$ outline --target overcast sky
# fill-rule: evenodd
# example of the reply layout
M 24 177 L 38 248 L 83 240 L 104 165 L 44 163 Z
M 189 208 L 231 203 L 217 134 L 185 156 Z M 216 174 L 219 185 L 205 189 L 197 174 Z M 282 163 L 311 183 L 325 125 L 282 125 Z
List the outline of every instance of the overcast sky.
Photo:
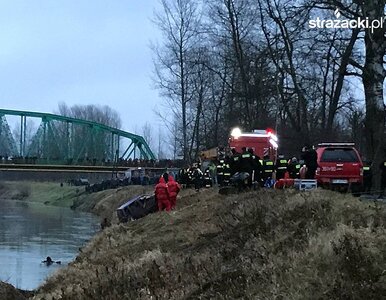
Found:
M 93 104 L 108 105 L 120 113 L 124 130 L 134 132 L 135 128 L 140 128 L 146 121 L 154 123 L 158 120 L 153 111 L 159 100 L 158 91 L 152 88 L 152 56 L 149 44 L 158 37 L 158 31 L 151 19 L 159 1 L 151 0 L 0 0 L 0 108 L 46 112 L 55 112 L 59 102 L 64 102 L 70 106 L 76 104 Z

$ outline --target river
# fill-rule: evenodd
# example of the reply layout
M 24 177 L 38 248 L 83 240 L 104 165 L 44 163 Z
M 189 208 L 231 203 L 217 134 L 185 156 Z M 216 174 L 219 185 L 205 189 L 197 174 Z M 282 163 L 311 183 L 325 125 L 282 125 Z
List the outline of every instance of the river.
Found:
M 0 200 L 0 280 L 11 284 L 18 288 L 26 290 L 36 289 L 51 274 L 74 260 L 80 249 L 99 229 L 100 220 L 91 214 L 73 211 L 68 208 L 49 206 L 43 204 L 12 200 Z M 61 261 L 61 264 L 55 263 L 48 267 L 42 262 L 48 255 L 55 261 Z

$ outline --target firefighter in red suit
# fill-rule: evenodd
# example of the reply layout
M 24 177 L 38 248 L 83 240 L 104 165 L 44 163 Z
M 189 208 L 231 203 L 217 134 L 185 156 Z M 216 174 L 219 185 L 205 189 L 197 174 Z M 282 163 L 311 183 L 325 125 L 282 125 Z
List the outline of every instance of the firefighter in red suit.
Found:
M 174 209 L 176 205 L 176 201 L 177 195 L 181 189 L 178 183 L 174 180 L 173 176 L 169 175 L 168 180 L 168 185 L 167 183 L 169 196 L 171 207 L 173 209 Z
M 169 197 L 168 188 L 163 177 L 160 177 L 159 182 L 155 187 L 155 195 L 159 210 L 160 211 L 164 210 L 169 211 L 171 210 L 171 205 Z

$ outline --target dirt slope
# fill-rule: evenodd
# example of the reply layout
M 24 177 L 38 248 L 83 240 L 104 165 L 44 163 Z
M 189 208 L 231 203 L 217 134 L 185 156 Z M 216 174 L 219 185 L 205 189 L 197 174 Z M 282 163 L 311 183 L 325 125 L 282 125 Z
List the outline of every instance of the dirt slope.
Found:
M 178 203 L 177 210 L 171 213 L 156 213 L 137 221 L 113 226 L 100 233 L 83 249 L 76 261 L 52 277 L 39 290 L 33 299 L 283 299 L 379 299 L 386 294 L 386 238 L 385 231 L 386 211 L 384 207 L 370 203 L 362 203 L 350 196 L 321 190 L 313 192 L 298 193 L 294 191 L 262 191 L 230 196 L 219 195 L 216 190 L 207 190 L 196 194 L 186 190 Z

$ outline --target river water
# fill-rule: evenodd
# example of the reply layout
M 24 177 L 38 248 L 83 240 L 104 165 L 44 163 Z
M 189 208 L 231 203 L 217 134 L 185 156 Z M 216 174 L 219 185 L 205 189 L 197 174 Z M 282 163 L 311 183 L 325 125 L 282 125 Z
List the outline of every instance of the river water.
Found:
M 13 200 L 0 200 L 0 280 L 11 284 L 20 289 L 31 290 L 41 285 L 48 276 L 57 270 L 64 267 L 75 259 L 81 247 L 99 230 L 100 220 L 91 214 L 72 211 L 71 209 L 44 205 L 44 204 Z M 55 261 L 61 261 L 61 264 L 54 264 L 47 266 L 42 262 L 48 255 Z

